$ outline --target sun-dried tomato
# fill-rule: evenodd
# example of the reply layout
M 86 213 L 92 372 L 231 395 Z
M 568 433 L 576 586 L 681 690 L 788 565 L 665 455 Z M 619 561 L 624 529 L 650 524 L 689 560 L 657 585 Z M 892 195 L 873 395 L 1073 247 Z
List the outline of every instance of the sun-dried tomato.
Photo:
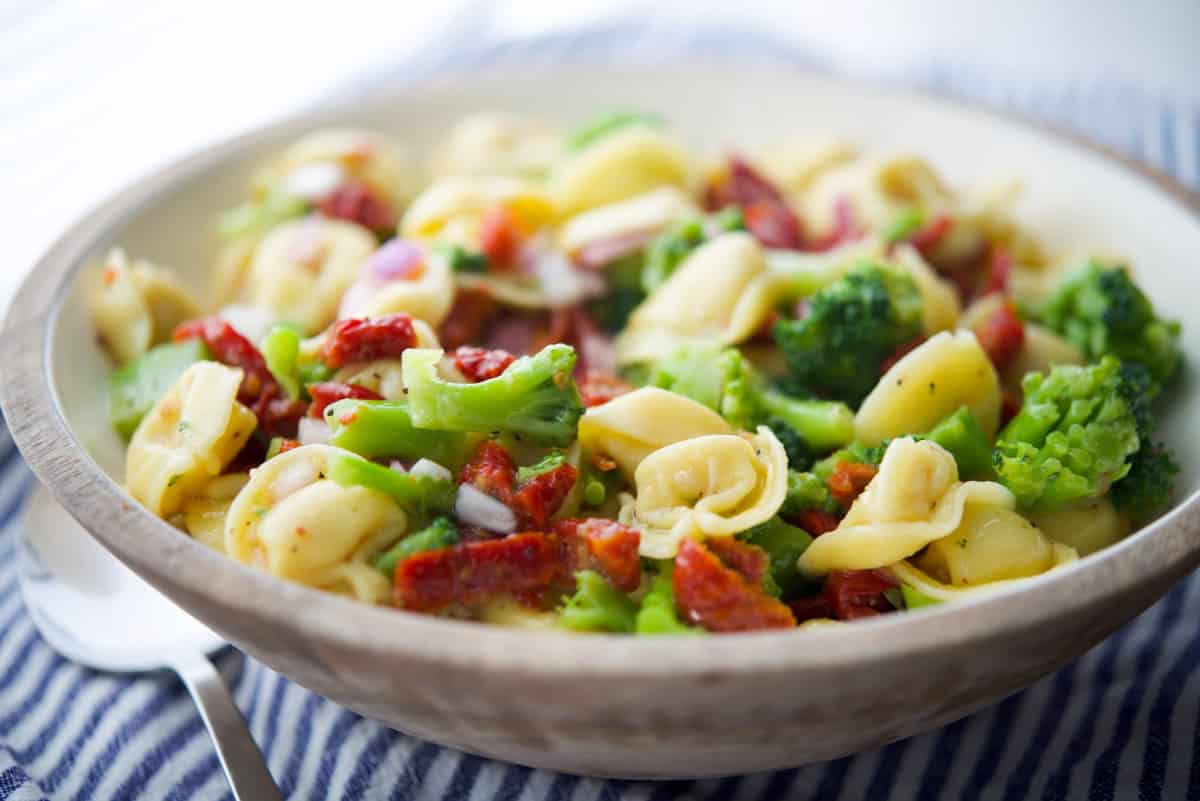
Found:
M 489 268 L 510 269 L 516 265 L 524 235 L 518 222 L 512 213 L 503 204 L 489 208 L 483 215 L 480 227 L 480 249 L 488 258 Z
M 1003 371 L 1019 354 L 1024 343 L 1024 325 L 1012 300 L 1007 298 L 997 309 L 974 327 L 975 336 L 997 370 Z
M 335 370 L 349 363 L 400 357 L 405 350 L 416 345 L 416 335 L 411 316 L 406 313 L 396 313 L 377 318 L 346 319 L 337 321 L 327 336 L 323 352 L 326 365 Z
M 309 405 L 300 399 L 290 397 L 281 386 L 273 381 L 263 385 L 257 398 L 253 399 L 249 404 L 257 418 L 260 430 L 268 436 L 294 437 L 297 433 L 299 421 L 305 414 Z
M 765 247 L 780 249 L 801 249 L 804 245 L 802 226 L 798 218 L 784 203 L 766 200 L 751 203 L 743 208 L 746 229 Z
M 460 469 L 459 484 L 469 484 L 509 506 L 512 502 L 516 483 L 516 466 L 512 458 L 504 448 L 490 440 L 480 444 L 471 460 Z
M 369 400 L 381 400 L 382 396 L 367 388 L 356 384 L 349 384 L 338 382 L 321 382 L 307 385 L 307 390 L 312 399 L 307 415 L 318 419 L 323 418 L 325 410 L 330 404 L 347 398 Z
M 724 566 L 718 556 L 693 539 L 687 537 L 680 545 L 673 574 L 673 588 L 677 604 L 684 619 L 712 631 L 737 631 L 794 627 L 796 622 L 791 610 L 780 601 L 767 595 L 760 586 L 749 582 L 735 570 Z
M 981 297 L 997 292 L 1005 294 L 1008 290 L 1014 263 L 1010 253 L 1004 247 L 993 247 L 988 260 L 988 272 L 987 277 L 977 294 Z
M 258 399 L 266 385 L 275 383 L 263 357 L 255 345 L 223 319 L 211 316 L 188 321 L 178 326 L 174 331 L 173 340 L 177 342 L 197 338 L 203 340 L 214 360 L 231 367 L 243 369 L 243 380 L 239 392 L 239 400 L 248 405 L 252 404 Z
M 878 471 L 875 466 L 869 464 L 843 461 L 838 463 L 827 480 L 827 485 L 832 496 L 843 508 L 848 508 L 875 476 Z
M 557 521 L 553 526 L 553 531 L 560 539 L 564 571 L 569 574 L 586 569 L 596 569 L 619 589 L 625 592 L 632 592 L 640 585 L 642 572 L 639 552 L 640 534 L 638 530 L 605 518 L 584 518 Z
M 512 499 L 511 505 L 520 525 L 532 528 L 544 528 L 551 517 L 559 510 L 578 479 L 578 470 L 570 464 L 563 464 L 555 468 L 530 478 L 518 487 Z
M 597 370 L 589 370 L 578 385 L 581 398 L 584 405 L 588 407 L 594 407 L 606 403 L 619 396 L 632 391 L 634 387 L 630 384 L 609 373 L 602 372 Z
M 908 243 L 924 256 L 926 256 L 941 243 L 953 226 L 953 217 L 946 213 L 940 213 L 912 234 L 908 239 Z
M 816 619 L 834 619 L 835 615 L 833 608 L 823 592 L 816 595 L 802 597 L 789 601 L 788 605 L 798 623 Z
M 884 595 L 886 591 L 897 587 L 898 583 L 891 575 L 879 570 L 857 570 L 853 571 L 833 571 L 827 576 L 823 593 L 836 619 L 849 620 L 894 611 L 894 608 Z
M 800 511 L 796 516 L 796 522 L 808 533 L 815 538 L 832 531 L 838 527 L 840 520 L 836 515 L 822 509 L 811 508 Z
M 280 443 L 277 453 L 281 454 L 299 447 L 302 445 L 298 440 L 289 438 L 283 438 Z
M 454 364 L 461 373 L 473 382 L 478 382 L 494 378 L 503 373 L 516 357 L 507 351 L 500 349 L 487 349 L 471 346 L 459 346 L 454 353 Z
M 399 562 L 394 573 L 394 599 L 399 606 L 416 611 L 434 611 L 456 603 L 471 605 L 500 594 L 518 594 L 536 592 L 549 586 L 560 575 L 559 549 L 554 539 L 541 532 L 524 532 L 502 538 L 458 544 L 449 548 L 418 553 Z
M 760 587 L 769 568 L 769 557 L 766 551 L 758 546 L 738 540 L 732 537 L 715 537 L 707 540 L 704 545 L 721 560 L 723 564 L 736 572 L 752 585 Z
M 785 201 L 782 194 L 771 181 L 762 175 L 739 156 L 733 155 L 728 158 L 729 173 L 726 185 L 732 202 L 743 207 L 763 201 L 782 205 Z
M 443 347 L 449 349 L 483 341 L 483 333 L 500 312 L 500 307 L 490 293 L 481 289 L 463 289 L 456 292 L 453 304 L 445 320 L 438 329 L 438 337 Z
M 395 212 L 387 202 L 376 195 L 366 184 L 356 181 L 349 181 L 315 203 L 315 208 L 325 217 L 344 220 L 358 224 L 376 233 L 390 232 L 395 226 L 397 221 Z
M 880 371 L 881 375 L 888 371 L 901 359 L 906 355 L 924 342 L 928 338 L 924 335 L 920 335 L 902 344 L 881 364 Z

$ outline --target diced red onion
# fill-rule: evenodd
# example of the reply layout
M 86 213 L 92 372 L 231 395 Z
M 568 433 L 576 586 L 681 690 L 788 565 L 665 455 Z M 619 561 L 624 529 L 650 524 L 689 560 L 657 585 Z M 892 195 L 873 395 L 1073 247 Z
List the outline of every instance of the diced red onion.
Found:
M 424 251 L 418 246 L 401 239 L 393 239 L 380 247 L 368 260 L 363 270 L 364 275 L 382 282 L 413 279 L 419 277 L 420 269 L 424 261 Z
M 331 194 L 346 182 L 348 176 L 343 168 L 335 162 L 315 162 L 298 166 L 284 177 L 279 188 L 286 194 L 312 201 L 321 199 Z
M 298 438 L 302 445 L 315 444 L 328 444 L 331 436 L 331 429 L 324 420 L 308 417 L 304 417 L 299 420 L 298 431 Z
M 435 461 L 425 458 L 421 458 L 413 465 L 409 471 L 410 475 L 421 476 L 427 476 L 431 478 L 444 480 L 448 481 L 453 479 L 453 475 L 450 470 Z
M 392 459 L 389 464 L 389 468 L 394 471 L 401 473 L 407 473 L 408 471 L 403 462 L 397 459 Z
M 499 533 L 511 533 L 516 531 L 517 525 L 516 516 L 509 507 L 470 484 L 463 484 L 458 488 L 454 509 L 455 515 L 461 522 Z

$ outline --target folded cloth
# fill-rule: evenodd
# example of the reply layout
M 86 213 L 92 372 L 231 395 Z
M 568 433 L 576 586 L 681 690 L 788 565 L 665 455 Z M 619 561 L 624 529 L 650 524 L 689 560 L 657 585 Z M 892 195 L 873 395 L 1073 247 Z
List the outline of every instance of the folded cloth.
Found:
M 236 652 L 221 658 L 222 667 L 287 799 L 567 801 L 571 799 L 737 801 L 754 799 L 930 801 L 934 799 L 1165 799 L 1200 797 L 1200 677 L 1194 669 L 1200 657 L 1200 577 L 1177 586 L 1164 600 L 1077 661 L 1004 702 L 935 732 L 864 754 L 792 770 L 707 781 L 653 783 L 592 780 L 534 770 L 478 758 L 407 737 L 338 707 Z M 67 662 L 41 641 L 22 605 L 12 569 L 17 507 L 33 481 L 5 433 L 0 433 L 0 786 L 0 800 L 232 799 L 198 714 L 174 677 L 125 677 L 100 674 Z M 1015 87 L 955 70 L 931 67 L 900 76 L 896 82 L 1011 108 L 1080 131 L 1193 184 L 1200 184 L 1200 113 L 1169 100 L 1117 86 Z M 783 42 L 721 30 L 663 30 L 627 25 L 483 45 L 469 35 L 376 80 L 413 80 L 449 69 L 475 69 L 506 63 L 556 64 L 568 61 L 669 61 L 697 55 L 821 67 Z

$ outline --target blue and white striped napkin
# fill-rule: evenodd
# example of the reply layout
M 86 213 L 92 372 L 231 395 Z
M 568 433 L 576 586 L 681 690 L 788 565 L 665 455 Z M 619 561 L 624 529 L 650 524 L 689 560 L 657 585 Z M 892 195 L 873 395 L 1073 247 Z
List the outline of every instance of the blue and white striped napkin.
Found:
M 235 652 L 220 663 L 284 794 L 289 799 L 497 801 L 777 801 L 894 801 L 1058 799 L 1200 799 L 1200 628 L 1200 577 L 1175 588 L 1163 601 L 1076 662 L 994 707 L 932 733 L 861 755 L 787 771 L 697 782 L 643 783 L 583 779 L 494 762 L 415 740 L 350 713 Z M 4 432 L 0 437 L 0 801 L 67 801 L 232 799 L 191 699 L 173 678 L 105 676 L 68 663 L 40 640 L 22 606 L 12 568 L 16 513 L 33 480 Z M 1119 86 L 1016 87 L 967 73 L 931 67 L 898 77 L 895 82 L 968 97 L 1068 126 L 1160 168 L 1195 188 L 1200 187 L 1200 108 Z M 482 68 L 500 63 L 540 63 L 549 66 L 566 61 L 661 61 L 717 53 L 729 58 L 823 68 L 782 42 L 729 31 L 682 31 L 618 25 L 581 33 L 556 34 L 511 43 L 485 44 L 470 30 L 395 75 L 373 79 L 411 80 L 449 68 Z

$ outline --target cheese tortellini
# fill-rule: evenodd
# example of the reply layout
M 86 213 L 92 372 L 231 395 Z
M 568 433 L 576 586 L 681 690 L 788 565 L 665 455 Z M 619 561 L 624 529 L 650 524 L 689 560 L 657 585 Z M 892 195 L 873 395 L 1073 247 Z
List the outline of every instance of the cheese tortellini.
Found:
M 745 433 L 706 435 L 680 441 L 650 453 L 638 466 L 635 473 L 636 496 L 635 514 L 642 531 L 640 551 L 643 556 L 660 559 L 674 557 L 683 538 L 689 536 L 712 537 L 731 536 L 768 520 L 778 511 L 787 493 L 787 457 L 782 446 L 768 428 L 760 427 L 755 435 Z
M 223 553 L 225 549 L 225 525 L 228 512 L 233 500 L 249 479 L 248 473 L 234 473 L 219 476 L 209 481 L 197 495 L 186 501 L 183 508 L 183 516 L 184 528 L 194 539 L 215 550 Z
M 562 133 L 552 125 L 536 118 L 502 113 L 480 113 L 463 118 L 452 129 L 445 143 L 433 157 L 432 169 L 436 177 L 491 175 L 504 175 L 537 179 L 545 176 L 561 156 L 564 146 Z
M 905 434 L 923 433 L 964 405 L 989 437 L 993 437 L 998 427 L 1001 399 L 998 378 L 991 362 L 971 331 L 938 333 L 896 362 L 862 403 L 856 415 L 856 435 L 863 443 L 874 444 Z
M 246 283 L 246 300 L 253 305 L 268 310 L 279 319 L 298 324 L 309 334 L 318 332 L 335 320 L 343 295 L 359 275 L 360 270 L 375 249 L 376 243 L 370 232 L 356 224 L 320 218 L 309 218 L 282 224 L 271 230 L 259 244 L 250 263 Z
M 180 511 L 185 501 L 221 472 L 247 442 L 257 423 L 254 413 L 237 401 L 237 393 L 243 377 L 243 371 L 205 360 L 189 367 L 146 416 L 133 434 L 126 456 L 126 487 L 132 496 L 159 517 L 169 517 Z
M 588 145 L 556 166 L 551 176 L 551 183 L 558 206 L 565 217 L 587 210 L 628 199 L 661 186 L 685 187 L 690 183 L 691 167 L 687 154 L 675 139 L 655 127 L 644 125 L 631 125 Z
M 98 334 L 112 357 L 119 363 L 131 361 L 146 352 L 151 346 L 169 340 L 173 331 L 178 324 L 199 314 L 200 306 L 189 292 L 170 272 L 140 260 L 130 264 L 123 250 L 115 249 L 110 252 L 100 270 L 94 274 L 90 297 L 90 307 Z
M 904 154 L 860 158 L 824 171 L 803 194 L 800 205 L 804 221 L 812 231 L 824 233 L 834 229 L 836 210 L 840 202 L 849 202 L 855 223 L 870 230 L 882 230 L 894 220 L 898 213 L 907 208 L 920 207 L 931 216 L 949 207 L 954 198 L 928 163 L 916 156 Z
M 431 253 L 426 256 L 416 276 L 382 280 L 370 274 L 370 265 L 364 266 L 362 274 L 354 284 L 350 286 L 342 297 L 338 313 L 338 318 L 373 317 L 403 312 L 434 326 L 441 325 L 452 307 L 455 291 L 455 281 L 447 260 L 441 254 Z
M 344 487 L 325 477 L 331 458 L 358 458 L 331 446 L 313 444 L 294 449 L 275 457 L 256 469 L 230 506 L 225 527 L 225 550 L 235 559 L 275 575 L 315 587 L 348 593 L 376 604 L 388 596 L 388 582 L 383 575 L 365 563 L 366 557 L 402 537 L 408 524 L 405 513 L 388 495 L 362 486 Z
M 477 248 L 483 215 L 493 207 L 503 207 L 511 214 L 525 234 L 530 234 L 552 223 L 557 216 L 553 201 L 536 182 L 510 177 L 474 176 L 444 178 L 431 185 L 415 199 L 401 221 L 400 234 L 409 239 L 432 239 Z
M 702 404 L 678 394 L 657 388 L 647 387 L 629 393 L 587 411 L 579 421 L 578 436 L 580 445 L 592 454 L 610 458 L 627 477 L 632 478 L 641 463 L 650 453 L 671 444 L 702 436 L 732 434 L 734 430 L 720 415 Z
M 559 247 L 568 254 L 574 254 L 589 245 L 630 236 L 656 234 L 675 222 L 699 216 L 700 210 L 692 198 L 678 187 L 666 186 L 619 202 L 597 207 L 572 217 L 563 224 L 558 236 Z

